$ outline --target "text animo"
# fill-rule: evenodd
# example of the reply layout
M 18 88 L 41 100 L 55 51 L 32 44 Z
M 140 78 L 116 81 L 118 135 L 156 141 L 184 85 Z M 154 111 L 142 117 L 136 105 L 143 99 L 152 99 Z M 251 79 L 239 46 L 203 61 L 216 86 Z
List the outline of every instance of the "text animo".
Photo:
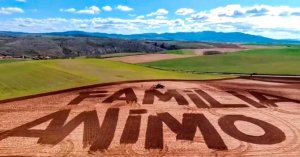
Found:
M 77 127 L 84 122 L 83 139 L 83 147 L 89 146 L 89 151 L 101 151 L 108 149 L 114 137 L 119 117 L 120 108 L 116 107 L 107 108 L 102 124 L 98 121 L 97 110 L 81 112 L 74 118 L 67 122 L 71 109 L 62 110 L 45 116 L 10 130 L 0 133 L 0 140 L 12 137 L 30 137 L 39 138 L 38 143 L 56 145 L 68 136 Z M 125 125 L 120 140 L 120 144 L 134 144 L 139 140 L 142 115 L 147 117 L 147 126 L 145 138 L 145 149 L 163 149 L 164 142 L 163 133 L 163 124 L 165 124 L 170 130 L 176 134 L 176 140 L 182 140 L 193 141 L 198 127 L 208 148 L 219 150 L 228 150 L 227 146 L 218 132 L 204 114 L 198 113 L 184 113 L 182 116 L 182 121 L 178 121 L 168 112 L 162 112 L 154 114 L 147 114 L 148 110 L 139 108 L 129 110 Z M 245 102 L 242 104 L 223 104 L 201 89 L 191 89 L 183 90 L 184 95 L 176 90 L 170 89 L 164 92 L 154 89 L 150 89 L 145 91 L 142 101 L 142 105 L 153 105 L 156 97 L 160 101 L 167 102 L 174 98 L 179 106 L 190 105 L 188 99 L 192 101 L 196 107 L 200 109 L 209 108 L 247 108 L 251 107 L 260 108 L 277 107 L 277 103 L 284 102 L 290 102 L 300 104 L 299 100 L 284 97 L 260 92 L 248 91 L 255 99 L 246 96 L 234 91 L 225 91 L 233 96 Z M 238 115 L 227 115 L 221 116 L 218 120 L 218 124 L 223 131 L 230 136 L 238 140 L 250 143 L 270 145 L 279 143 L 285 140 L 286 137 L 284 132 L 275 126 L 267 122 L 255 118 L 237 114 Z M 116 101 L 124 101 L 128 103 L 134 103 L 138 101 L 136 94 L 132 88 L 125 88 L 108 95 L 108 91 L 94 91 L 82 92 L 68 104 L 71 105 L 78 105 L 86 99 L 95 98 L 103 99 L 101 104 L 108 105 Z M 250 123 L 259 127 L 264 130 L 264 134 L 258 136 L 248 135 L 240 131 L 234 124 L 237 121 L 242 121 Z M 38 129 L 30 129 L 48 121 L 50 122 L 46 129 L 42 130 Z

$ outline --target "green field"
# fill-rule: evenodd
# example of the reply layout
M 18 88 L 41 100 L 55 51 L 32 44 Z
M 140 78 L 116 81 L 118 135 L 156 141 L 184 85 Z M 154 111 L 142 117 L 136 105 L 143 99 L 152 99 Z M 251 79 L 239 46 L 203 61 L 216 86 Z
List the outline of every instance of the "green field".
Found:
M 105 54 L 100 56 L 100 58 L 106 58 L 121 57 L 128 56 L 141 55 L 146 53 L 115 53 L 113 54 Z
M 141 65 L 167 70 L 184 71 L 191 71 L 199 73 L 210 72 L 218 72 L 241 73 L 249 73 L 272 74 L 295 74 L 300 75 L 300 47 L 289 47 L 291 48 L 271 49 L 266 49 L 246 50 L 241 52 L 219 55 L 204 56 L 185 58 L 181 59 L 177 59 L 147 63 Z
M 215 72 L 250 73 L 273 74 L 295 74 L 300 75 L 300 47 L 289 47 L 291 48 L 271 49 L 249 50 L 240 52 L 220 55 L 202 56 L 178 59 L 160 61 L 138 65 L 129 64 L 101 59 L 88 59 L 84 58 L 72 59 L 48 60 L 34 61 L 6 60 L 0 60 L 0 100 L 10 98 L 41 93 L 58 90 L 93 84 L 119 81 L 132 80 L 159 79 L 214 79 L 228 77 L 223 75 L 210 75 L 173 72 L 175 71 L 196 72 L 196 73 Z M 184 50 L 174 51 L 167 53 L 184 54 L 190 51 Z M 165 70 L 152 69 L 154 68 L 164 69 Z
M 0 64 L 0 99 L 4 99 L 40 93 L 52 91 L 86 85 L 108 82 L 131 80 L 154 79 L 211 79 L 220 78 L 223 76 L 189 74 L 158 70 L 136 65 L 129 64 L 105 60 L 99 59 L 66 59 L 64 60 L 57 60 L 35 61 L 14 62 L 5 64 Z
M 8 63 L 17 62 L 24 61 L 24 60 L 10 59 L 0 59 L 0 64 L 4 64 Z
M 163 51 L 167 54 L 172 54 L 187 55 L 194 55 L 194 53 L 195 55 L 194 50 L 188 49 L 180 49 L 178 50 L 171 50 Z

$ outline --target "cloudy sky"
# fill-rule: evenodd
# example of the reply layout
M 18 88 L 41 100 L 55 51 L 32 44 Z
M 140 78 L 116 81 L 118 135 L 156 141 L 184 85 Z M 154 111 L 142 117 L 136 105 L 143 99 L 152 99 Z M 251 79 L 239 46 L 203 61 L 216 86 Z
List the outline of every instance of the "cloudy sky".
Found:
M 300 39 L 300 0 L 174 0 L 75 0 L 0 0 L 0 31 L 42 32 L 56 32 L 76 30 L 95 32 L 131 34 L 143 33 L 186 32 L 209 31 L 230 32 L 241 32 L 269 37 L 279 39 Z

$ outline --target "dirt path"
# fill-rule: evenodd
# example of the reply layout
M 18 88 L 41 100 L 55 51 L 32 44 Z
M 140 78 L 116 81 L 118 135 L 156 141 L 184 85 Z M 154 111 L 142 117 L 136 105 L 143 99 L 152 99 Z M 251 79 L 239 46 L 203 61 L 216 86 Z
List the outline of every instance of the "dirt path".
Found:
M 22 100 L 0 103 L 0 156 L 131 156 L 237 156 L 300 156 L 300 79 L 294 79 L 291 83 L 291 77 L 287 81 L 268 78 L 262 80 L 244 79 L 240 78 L 209 81 L 150 81 L 107 84 L 36 97 Z M 156 89 L 152 87 L 159 83 L 165 87 L 162 89 Z

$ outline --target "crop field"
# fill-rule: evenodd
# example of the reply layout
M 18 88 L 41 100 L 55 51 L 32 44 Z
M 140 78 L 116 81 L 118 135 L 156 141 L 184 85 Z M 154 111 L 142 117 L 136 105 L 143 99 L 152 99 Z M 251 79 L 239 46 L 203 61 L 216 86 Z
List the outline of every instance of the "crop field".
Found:
M 0 102 L 1 115 L 0 150 L 0 155 L 5 156 L 115 156 L 263 156 L 299 156 L 300 152 L 299 146 L 300 130 L 299 118 L 300 112 L 300 79 L 289 79 L 255 78 L 237 78 L 211 81 L 198 81 L 150 80 L 126 82 L 118 82 L 110 84 L 104 84 L 61 92 Z M 158 84 L 161 84 L 162 88 L 152 88 Z
M 300 125 L 299 121 L 300 109 L 300 79 L 296 77 L 267 77 L 247 76 L 235 77 L 217 74 L 196 74 L 190 72 L 232 72 L 284 74 L 299 74 L 300 58 L 298 47 L 284 48 L 245 50 L 238 52 L 226 50 L 225 54 L 203 55 L 195 54 L 191 57 L 187 50 L 172 51 L 165 54 L 154 54 L 153 58 L 161 61 L 139 64 L 132 64 L 110 60 L 130 57 L 131 61 L 146 59 L 153 54 L 128 56 L 105 59 L 79 58 L 73 59 L 11 61 L 3 61 L 0 65 L 0 156 L 153 156 L 287 156 L 300 156 Z M 181 56 L 189 58 L 172 59 L 169 55 Z
M 34 61 L 15 62 L 4 64 L 0 64 L 0 100 L 9 98 L 22 96 L 41 93 L 57 90 L 93 84 L 118 81 L 152 79 L 212 79 L 223 78 L 224 76 L 205 75 L 201 75 L 181 73 L 158 70 L 135 65 L 99 59 L 64 59 L 60 60 Z
M 244 49 L 246 49 L 242 47 L 237 47 L 239 48 L 219 48 L 199 49 L 185 49 L 171 50 L 163 51 L 159 53 L 149 54 L 142 54 L 123 56 L 122 55 L 118 56 L 109 57 L 107 58 L 108 60 L 117 61 L 134 64 L 161 61 L 183 58 L 195 57 L 200 56 L 207 55 L 206 52 L 210 52 L 225 53 L 232 53 L 240 51 Z
M 123 62 L 133 64 L 142 63 L 158 61 L 174 59 L 181 58 L 186 58 L 191 57 L 196 55 L 194 54 L 190 55 L 186 54 L 171 54 L 161 53 L 157 53 L 155 54 L 146 54 L 142 55 L 128 56 L 119 57 L 107 58 L 107 60 Z
M 19 0 L 0 0 L 0 157 L 300 157 L 300 0 L 216 0 L 212 1 L 198 0 Z
M 218 55 L 202 56 L 186 58 L 176 59 L 146 63 L 142 63 L 141 65 L 162 69 L 168 70 L 183 71 L 191 71 L 199 73 L 210 72 L 217 72 L 240 73 L 249 73 L 272 74 L 283 74 L 300 75 L 300 47 L 291 47 L 290 48 L 262 49 L 246 50 L 234 53 L 222 54 Z
M 181 49 L 177 50 L 171 50 L 165 51 L 165 53 L 170 54 L 174 54 L 189 55 L 194 55 L 195 54 L 193 49 Z
M 112 54 L 106 54 L 99 56 L 102 58 L 112 58 L 117 57 L 130 56 L 141 55 L 146 53 L 114 53 Z
M 0 59 L 0 64 L 10 63 L 15 62 L 16 62 L 25 61 L 23 60 L 9 59 Z

